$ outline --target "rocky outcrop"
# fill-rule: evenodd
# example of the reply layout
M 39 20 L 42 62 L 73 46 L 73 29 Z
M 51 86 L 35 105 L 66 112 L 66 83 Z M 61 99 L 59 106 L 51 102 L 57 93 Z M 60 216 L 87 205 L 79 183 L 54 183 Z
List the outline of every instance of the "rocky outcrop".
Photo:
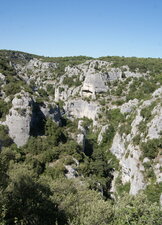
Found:
M 158 158 L 156 160 L 156 164 L 154 166 L 154 171 L 156 178 L 156 179 L 158 183 L 162 182 L 162 174 L 161 170 L 162 166 L 162 156 L 158 156 Z
M 6 116 L 6 122 L 5 122 L 9 129 L 9 135 L 14 141 L 17 145 L 19 147 L 25 145 L 29 137 L 30 133 L 31 112 L 31 104 L 32 100 L 28 93 L 24 92 L 22 92 L 17 94 L 16 94 L 15 98 L 12 101 L 12 107 L 9 112 L 9 115 Z
M 80 87 L 70 87 L 70 88 L 66 85 L 67 86 L 60 85 L 59 87 L 55 88 L 55 99 L 54 97 L 55 102 L 59 102 L 60 100 L 62 101 L 66 101 L 70 99 L 68 98 L 77 97 L 75 96 L 79 95 L 80 89 Z
M 78 173 L 75 168 L 74 168 L 70 165 L 65 165 L 65 167 L 67 171 L 68 172 L 64 175 L 69 179 L 73 179 L 77 177 L 78 175 Z
M 94 73 L 96 74 L 86 74 L 85 80 L 84 80 L 82 88 L 82 95 L 85 96 L 94 95 L 94 97 L 96 93 L 98 93 L 107 92 L 108 88 L 106 85 L 106 81 L 108 80 L 107 78 L 107 74 L 103 74 L 97 73 L 98 74 Z
M 50 105 L 46 102 L 43 102 L 45 103 L 41 106 L 40 107 L 41 112 L 42 112 L 45 117 L 45 118 L 49 118 L 51 119 L 58 124 L 61 124 L 61 115 L 59 106 L 55 104 L 48 106 Z
M 139 149 L 130 144 L 128 146 L 126 150 L 125 145 L 125 139 L 122 138 L 119 133 L 116 133 L 116 134 L 113 141 L 112 146 L 110 150 L 117 158 L 121 167 L 121 173 L 122 183 L 124 184 L 130 182 L 130 194 L 134 195 L 138 193 L 138 191 L 145 188 L 146 184 L 145 185 L 143 174 L 144 168 L 141 162 L 140 161 L 140 153 Z
M 103 139 L 103 136 L 108 128 L 110 126 L 107 125 L 103 125 L 105 126 L 102 126 L 101 130 L 98 136 L 97 142 L 99 143 L 97 144 L 101 144 L 101 143 Z
M 1 72 L 0 74 L 0 80 L 4 82 L 5 81 L 5 77 Z
M 144 98 L 137 95 L 133 100 L 130 91 L 134 81 L 142 85 L 143 79 L 138 80 L 139 77 L 145 77 L 149 73 L 140 73 L 138 67 L 133 73 L 128 66 L 121 66 L 117 69 L 113 63 L 100 60 L 88 60 L 83 63 L 76 65 L 64 67 L 67 62 L 62 64 L 57 62 L 46 62 L 41 58 L 35 57 L 31 55 L 28 57 L 20 53 L 14 56 L 13 62 L 11 63 L 16 71 L 18 80 L 23 80 L 29 85 L 33 92 L 32 100 L 29 94 L 24 91 L 15 95 L 12 102 L 12 106 L 6 118 L 6 121 L 0 121 L 0 124 L 7 125 L 9 129 L 9 134 L 18 147 L 24 145 L 27 141 L 30 135 L 36 136 L 45 135 L 45 127 L 46 119 L 49 118 L 58 124 L 61 124 L 61 116 L 65 114 L 70 120 L 79 119 L 77 132 L 69 134 L 81 146 L 82 151 L 86 153 L 86 135 L 86 131 L 82 125 L 85 116 L 93 121 L 93 125 L 90 129 L 98 135 L 97 143 L 100 145 L 107 132 L 110 125 L 114 128 L 111 141 L 108 146 L 112 143 L 110 150 L 113 155 L 119 160 L 120 171 L 114 171 L 114 179 L 112 183 L 112 191 L 115 192 L 116 188 L 115 180 L 119 175 L 123 184 L 130 183 L 130 194 L 136 194 L 149 183 L 144 179 L 146 172 L 143 165 L 151 163 L 156 177 L 156 182 L 162 182 L 162 175 L 161 171 L 162 165 L 162 161 L 160 153 L 153 160 L 146 157 L 144 159 L 140 148 L 140 144 L 149 140 L 161 138 L 162 130 L 162 109 L 161 105 L 162 89 L 160 82 L 152 85 L 157 85 L 157 89 L 150 95 L 148 101 L 144 92 Z M 5 88 L 3 88 L 7 83 L 7 76 L 0 73 L 1 91 L 1 97 L 5 103 L 6 111 L 8 110 L 7 105 L 10 101 L 10 96 L 5 95 Z M 66 178 L 74 178 L 77 176 L 77 170 L 70 165 L 65 166 L 67 171 Z M 156 105 L 148 113 L 148 118 L 145 118 L 145 108 L 150 107 L 152 103 Z M 142 117 L 141 109 L 144 112 Z M 113 109 L 119 109 L 114 112 Z
M 156 138 L 155 139 L 159 138 L 162 130 L 162 109 L 160 104 L 156 106 L 152 112 L 152 115 L 154 115 L 153 119 L 147 124 L 148 129 L 148 133 L 147 138 L 152 139 Z
M 128 102 L 123 104 L 120 108 L 121 113 L 124 113 L 122 114 L 127 113 L 131 113 L 135 108 L 138 104 L 139 101 L 136 99 L 135 99 L 128 101 Z
M 77 99 L 72 101 L 72 100 L 67 102 L 65 106 L 65 110 L 68 116 L 71 117 L 78 118 L 82 118 L 86 117 L 93 120 L 95 123 L 95 119 L 97 118 L 100 108 L 98 104 L 94 102 L 88 102 L 81 99 Z

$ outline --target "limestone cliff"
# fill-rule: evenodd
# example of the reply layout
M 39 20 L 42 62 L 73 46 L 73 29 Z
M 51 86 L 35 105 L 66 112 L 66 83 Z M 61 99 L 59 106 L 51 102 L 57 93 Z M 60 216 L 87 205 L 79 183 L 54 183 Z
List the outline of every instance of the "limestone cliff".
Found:
M 117 186 L 116 181 L 120 178 L 121 183 L 130 185 L 129 193 L 134 195 L 145 188 L 153 182 L 158 183 L 162 182 L 162 141 L 161 137 L 162 131 L 162 108 L 161 104 L 162 92 L 162 83 L 159 77 L 151 74 L 150 68 L 146 71 L 141 71 L 138 67 L 133 70 L 127 64 L 116 66 L 113 60 L 107 61 L 96 59 L 84 60 L 79 63 L 72 63 L 68 65 L 67 61 L 60 62 L 56 59 L 47 59 L 40 57 L 28 56 L 22 53 L 15 55 L 15 57 L 8 56 L 11 65 L 14 71 L 14 82 L 20 84 L 16 91 L 9 90 L 8 82 L 11 82 L 7 74 L 0 73 L 1 91 L 1 98 L 5 105 L 12 101 L 12 103 L 8 113 L 1 119 L 0 123 L 7 126 L 9 130 L 9 134 L 18 147 L 22 146 L 26 144 L 30 136 L 41 136 L 45 135 L 42 130 L 43 124 L 49 118 L 54 122 L 63 126 L 63 120 L 67 119 L 78 122 L 77 131 L 70 134 L 77 142 L 85 152 L 89 129 L 96 137 L 95 144 L 102 147 L 115 156 L 119 163 L 118 171 L 114 169 L 112 182 L 114 191 Z M 72 166 L 66 165 L 66 169 L 68 170 L 67 177 L 75 177 L 73 173 L 78 174 Z M 87 118 L 92 121 L 92 125 L 88 127 L 84 124 Z M 108 161 L 114 160 L 109 155 Z

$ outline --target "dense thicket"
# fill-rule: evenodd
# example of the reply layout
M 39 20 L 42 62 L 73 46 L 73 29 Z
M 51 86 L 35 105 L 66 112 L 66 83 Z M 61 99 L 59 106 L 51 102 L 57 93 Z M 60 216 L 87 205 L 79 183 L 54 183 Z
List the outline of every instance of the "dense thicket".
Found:
M 147 199 L 146 195 L 142 193 L 135 197 L 127 196 L 127 189 L 121 191 L 121 197 L 115 201 L 111 199 L 109 190 L 112 177 L 111 173 L 113 169 L 114 165 L 107 161 L 110 156 L 105 154 L 105 151 L 96 147 L 95 140 L 90 129 L 90 122 L 86 119 L 84 125 L 87 125 L 89 141 L 93 144 L 93 152 L 88 157 L 83 153 L 78 145 L 67 134 L 67 129 L 75 130 L 75 123 L 67 122 L 67 126 L 63 127 L 59 127 L 50 120 L 46 120 L 45 136 L 41 137 L 31 137 L 25 147 L 18 148 L 9 141 L 7 147 L 3 147 L 0 153 L 0 174 L 1 178 L 0 187 L 0 202 L 1 206 L 0 215 L 0 224 L 5 225 L 21 224 L 26 225 L 38 224 L 43 225 L 47 224 L 53 225 L 57 224 L 61 225 L 65 224 L 74 225 L 105 225 L 109 224 L 113 225 L 136 224 L 154 224 L 161 225 L 162 213 L 156 199 L 153 203 Z M 66 171 L 65 165 L 72 165 L 77 170 L 78 176 L 83 176 L 69 180 L 65 177 Z M 79 160 L 80 166 L 76 168 L 75 160 Z M 105 139 L 102 145 L 103 149 L 106 141 Z M 7 136 L 7 129 L 0 132 L 6 132 Z

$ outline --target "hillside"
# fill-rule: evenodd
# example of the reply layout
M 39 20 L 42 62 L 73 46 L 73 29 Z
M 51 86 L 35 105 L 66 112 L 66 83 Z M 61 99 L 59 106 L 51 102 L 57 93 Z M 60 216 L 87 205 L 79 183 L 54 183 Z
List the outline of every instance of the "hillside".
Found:
M 99 225 L 152 224 L 161 225 L 162 215 L 160 208 L 162 204 L 162 76 L 162 59 L 145 58 L 107 57 L 93 58 L 84 56 L 72 57 L 44 57 L 21 52 L 1 50 L 0 55 L 0 164 L 1 171 L 0 192 L 1 215 L 0 224 L 33 224 L 52 225 L 56 224 L 83 225 Z

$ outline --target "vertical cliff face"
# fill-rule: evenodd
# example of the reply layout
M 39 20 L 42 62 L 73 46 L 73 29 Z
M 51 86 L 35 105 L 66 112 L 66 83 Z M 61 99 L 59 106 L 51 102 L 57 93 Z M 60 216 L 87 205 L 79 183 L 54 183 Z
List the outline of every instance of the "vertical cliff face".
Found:
M 3 101 L 5 107 L 12 98 L 12 103 L 8 112 L 6 107 L 6 116 L 2 118 L 0 123 L 7 126 L 9 130 L 9 134 L 18 147 L 23 146 L 27 143 L 31 136 L 46 137 L 45 130 L 46 121 L 49 119 L 61 126 L 67 126 L 67 120 L 77 123 L 76 128 L 71 131 L 67 129 L 68 135 L 80 145 L 82 150 L 86 155 L 86 149 L 91 148 L 91 154 L 97 149 L 101 149 L 107 158 L 107 163 L 118 162 L 118 168 L 113 168 L 115 175 L 111 177 L 114 191 L 118 190 L 121 184 L 129 186 L 128 192 L 134 195 L 153 183 L 158 183 L 162 182 L 162 151 L 161 153 L 162 140 L 161 136 L 162 130 L 162 108 L 161 104 L 162 92 L 162 85 L 161 78 L 157 75 L 152 75 L 149 66 L 148 71 L 142 71 L 138 66 L 132 72 L 131 65 L 126 64 L 115 66 L 114 61 L 95 60 L 85 60 L 75 63 L 70 63 L 60 62 L 54 58 L 52 63 L 43 58 L 26 57 L 20 54 L 12 58 L 8 56 L 11 64 L 14 71 L 12 79 L 7 74 L 0 73 L 1 89 L 1 101 Z M 65 168 L 73 172 L 76 170 L 68 165 Z M 10 81 L 15 78 L 14 82 Z M 3 109 L 1 113 L 4 114 Z
M 9 113 L 6 117 L 6 125 L 8 126 L 9 130 L 9 134 L 10 136 L 18 146 L 23 146 L 27 141 L 29 137 L 30 133 L 30 129 L 31 115 L 32 111 L 31 108 L 32 100 L 28 93 L 24 92 L 23 92 L 16 94 L 12 102 L 12 107 L 9 112 Z

